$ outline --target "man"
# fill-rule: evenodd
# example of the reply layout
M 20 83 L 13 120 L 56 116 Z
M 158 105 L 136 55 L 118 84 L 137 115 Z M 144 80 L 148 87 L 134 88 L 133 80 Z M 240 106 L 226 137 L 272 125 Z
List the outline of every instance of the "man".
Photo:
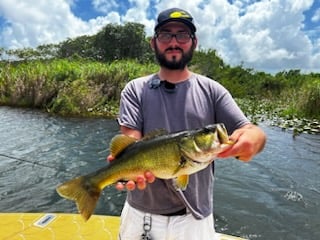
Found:
M 210 79 L 192 72 L 188 69 L 187 65 L 192 58 L 193 52 L 197 45 L 196 28 L 190 13 L 181 9 L 173 8 L 161 12 L 157 19 L 154 35 L 150 42 L 160 66 L 159 73 L 139 78 L 129 82 L 122 92 L 121 96 L 119 122 L 122 133 L 139 139 L 149 132 L 156 129 L 165 129 L 169 132 L 173 132 L 198 128 L 212 123 L 224 123 L 234 144 L 218 156 L 222 158 L 233 156 L 243 161 L 249 161 L 252 157 L 263 149 L 266 139 L 264 132 L 256 126 L 250 123 L 238 107 L 227 90 L 218 83 Z M 130 181 L 125 186 L 130 190 L 121 216 L 120 239 L 124 240 L 128 239 L 132 240 L 145 239 L 166 240 L 173 239 L 178 240 L 211 239 L 215 237 L 213 214 L 213 164 L 205 169 L 190 176 L 189 184 L 185 191 L 177 190 L 173 185 L 172 180 L 155 179 L 152 173 L 148 172 L 143 176 L 137 176 L 137 183 Z M 124 188 L 119 182 L 118 189 Z

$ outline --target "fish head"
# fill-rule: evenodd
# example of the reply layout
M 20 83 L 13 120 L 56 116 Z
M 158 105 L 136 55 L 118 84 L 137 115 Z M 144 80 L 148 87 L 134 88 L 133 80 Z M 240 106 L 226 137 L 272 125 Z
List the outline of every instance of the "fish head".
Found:
M 186 158 L 191 160 L 195 162 L 204 163 L 209 163 L 213 161 L 217 156 L 221 152 L 233 144 L 229 139 L 227 131 L 224 124 L 212 124 L 200 129 L 190 132 L 190 134 L 183 137 L 180 142 L 179 146 L 183 156 Z

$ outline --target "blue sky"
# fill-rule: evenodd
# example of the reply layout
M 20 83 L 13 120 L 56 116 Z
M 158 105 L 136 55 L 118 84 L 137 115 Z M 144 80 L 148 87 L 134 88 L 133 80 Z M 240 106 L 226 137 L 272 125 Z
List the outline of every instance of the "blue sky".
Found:
M 273 73 L 286 70 L 297 69 L 307 72 L 320 72 L 320 0 L 196 0 L 190 1 L 180 0 L 48 0 L 0 0 L 0 47 L 7 49 L 34 47 L 42 44 L 55 43 L 82 35 L 89 35 L 97 33 L 104 26 L 109 23 L 122 24 L 126 22 L 138 22 L 145 25 L 146 34 L 149 36 L 153 34 L 154 20 L 160 11 L 170 7 L 179 7 L 188 11 L 193 15 L 198 29 L 197 34 L 199 41 L 199 47 L 206 49 L 210 48 L 215 49 L 224 62 L 232 66 L 241 64 L 245 67 L 260 71 L 264 71 Z

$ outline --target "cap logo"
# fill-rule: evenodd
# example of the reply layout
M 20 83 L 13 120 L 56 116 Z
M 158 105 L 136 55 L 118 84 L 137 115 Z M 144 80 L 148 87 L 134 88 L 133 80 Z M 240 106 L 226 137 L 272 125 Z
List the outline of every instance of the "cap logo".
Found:
M 191 16 L 184 12 L 176 11 L 174 13 L 173 11 L 170 15 L 170 18 L 191 18 Z

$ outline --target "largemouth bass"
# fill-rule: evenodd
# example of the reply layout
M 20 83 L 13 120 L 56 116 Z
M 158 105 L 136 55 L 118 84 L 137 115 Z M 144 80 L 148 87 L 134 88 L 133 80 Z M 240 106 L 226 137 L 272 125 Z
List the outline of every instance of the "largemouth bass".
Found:
M 183 190 L 187 187 L 188 181 L 188 176 L 207 167 L 217 156 L 217 154 L 233 143 L 229 140 L 227 132 L 223 124 L 214 124 L 198 129 L 168 134 L 154 134 L 148 135 L 140 140 L 121 134 L 117 135 L 111 140 L 110 147 L 110 154 L 116 158 L 109 165 L 87 175 L 81 176 L 66 182 L 57 187 L 57 192 L 63 197 L 75 201 L 79 212 L 87 221 L 93 213 L 102 190 L 107 186 L 120 181 L 136 180 L 138 175 L 142 175 L 147 171 L 151 171 L 157 178 L 166 179 L 174 179 L 176 187 Z

